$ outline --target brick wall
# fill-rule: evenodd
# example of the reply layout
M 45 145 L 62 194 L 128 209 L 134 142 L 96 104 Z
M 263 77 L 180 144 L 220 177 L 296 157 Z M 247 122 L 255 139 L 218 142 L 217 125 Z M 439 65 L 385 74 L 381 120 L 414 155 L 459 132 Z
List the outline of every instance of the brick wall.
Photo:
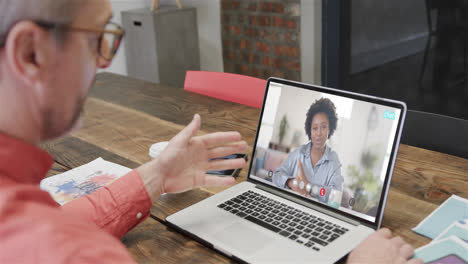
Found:
M 301 81 L 300 44 L 300 0 L 271 0 L 267 1 L 259 0 L 221 0 L 221 24 L 224 68 L 224 72 L 237 73 L 266 79 L 271 76 Z

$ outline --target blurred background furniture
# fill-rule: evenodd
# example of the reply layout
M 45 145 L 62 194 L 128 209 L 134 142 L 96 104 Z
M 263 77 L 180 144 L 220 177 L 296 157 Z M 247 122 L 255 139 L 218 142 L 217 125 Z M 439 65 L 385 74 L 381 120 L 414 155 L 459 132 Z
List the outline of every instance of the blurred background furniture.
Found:
M 257 108 L 261 108 L 262 107 L 267 81 L 262 79 L 237 74 L 217 72 L 199 71 L 187 71 L 185 79 L 184 90 L 204 95 L 223 100 L 237 103 Z
M 137 9 L 122 12 L 123 26 L 126 32 L 125 41 L 126 60 L 128 76 L 142 80 L 169 85 L 170 86 L 182 88 L 184 83 L 185 72 L 188 70 L 200 70 L 200 57 L 198 37 L 197 18 L 196 8 L 182 8 L 165 6 L 154 13 L 147 8 Z
M 253 174 L 266 180 L 272 181 L 272 174 L 282 163 L 287 156 L 287 153 L 281 151 L 262 148 L 257 146 L 255 156 L 255 162 L 253 168 Z
M 435 114 L 417 111 L 408 110 L 404 127 L 401 140 L 401 143 L 426 149 L 444 153 L 464 158 L 468 158 L 468 121 L 461 119 Z
M 270 142 L 269 144 L 269 148 L 272 149 L 285 152 L 288 153 L 290 152 L 290 147 L 285 145 L 280 144 L 278 143 Z

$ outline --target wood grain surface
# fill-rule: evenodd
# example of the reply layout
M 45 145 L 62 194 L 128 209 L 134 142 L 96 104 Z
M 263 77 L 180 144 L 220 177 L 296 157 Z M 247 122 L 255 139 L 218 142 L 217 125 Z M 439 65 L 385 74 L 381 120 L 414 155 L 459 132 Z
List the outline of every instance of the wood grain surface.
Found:
M 97 146 L 72 136 L 67 136 L 57 140 L 42 144 L 41 147 L 42 148 L 54 156 L 54 161 L 64 167 L 73 168 L 83 165 L 100 157 L 108 161 L 114 162 L 130 168 L 134 168 L 138 166 L 138 164 L 132 161 L 98 147 Z
M 85 106 L 84 125 L 81 129 L 62 139 L 44 144 L 43 148 L 53 154 L 56 162 L 49 176 L 86 163 L 98 157 L 132 168 L 150 160 L 148 153 L 150 145 L 156 142 L 167 141 L 189 123 L 195 113 L 202 115 L 202 126 L 200 134 L 222 131 L 238 130 L 251 147 L 254 142 L 260 110 L 245 106 L 226 102 L 161 85 L 144 82 L 112 74 L 98 74 L 96 83 Z M 415 247 L 428 243 L 429 239 L 418 235 L 410 230 L 453 193 L 468 198 L 468 160 L 411 146 L 400 145 L 384 217 L 383 226 L 388 227 L 396 234 L 401 236 Z M 122 240 L 138 262 L 191 263 L 226 263 L 230 260 L 194 241 L 168 229 L 165 224 L 166 217 L 222 190 L 224 188 L 202 188 L 179 194 L 166 194 L 153 204 L 151 214 L 154 219 L 149 219 L 127 234 Z M 246 180 L 247 166 L 236 181 Z
M 415 227 L 415 226 L 435 209 L 436 209 L 438 205 L 420 200 L 401 192 L 395 188 L 390 188 L 389 194 L 383 220 L 383 227 L 387 227 L 392 231 L 394 235 L 399 235 L 414 247 L 419 247 L 430 242 L 430 239 L 419 235 L 410 230 Z
M 219 100 L 193 93 L 187 92 L 181 89 L 176 89 L 164 85 L 154 84 L 117 75 L 106 73 L 98 75 L 95 85 L 90 94 L 91 97 L 96 98 L 118 105 L 137 110 L 170 122 L 184 126 L 191 121 L 195 113 L 201 114 L 202 120 L 202 130 L 209 132 L 222 131 L 230 131 L 234 129 L 242 134 L 249 144 L 252 145 L 255 138 L 255 134 L 259 118 L 260 110 L 242 105 Z
M 48 172 L 45 178 L 59 174 L 67 171 L 72 168 L 70 168 L 57 163 L 58 162 L 54 162 L 53 166 L 52 167 Z
M 212 250 L 199 243 L 176 232 L 152 218 L 149 218 L 129 232 L 121 239 L 122 243 L 126 245 L 134 259 L 139 263 L 185 263 L 189 264 L 212 263 L 234 263 L 229 259 L 221 254 L 217 254 Z
M 401 145 L 398 154 L 391 186 L 408 195 L 437 205 L 441 203 L 453 194 L 461 196 L 467 197 L 468 193 L 468 160 L 461 158 L 415 147 L 405 145 Z

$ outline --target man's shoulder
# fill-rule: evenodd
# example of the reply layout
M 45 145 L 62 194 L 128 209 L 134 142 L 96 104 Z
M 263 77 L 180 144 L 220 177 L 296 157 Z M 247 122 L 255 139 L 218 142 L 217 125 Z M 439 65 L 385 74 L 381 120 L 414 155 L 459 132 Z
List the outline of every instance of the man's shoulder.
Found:
M 21 199 L 17 193 L 16 199 L 9 197 L 9 199 L 0 201 L 0 245 L 1 243 L 0 254 L 7 263 L 70 263 L 80 259 L 79 255 L 88 256 L 98 261 L 97 256 L 104 257 L 104 252 L 113 252 L 113 256 L 118 255 L 124 259 L 129 259 L 128 253 L 119 241 L 93 224 L 73 217 L 64 211 L 60 207 L 41 202 L 37 200 Z
M 7 234 L 16 235 L 20 235 L 23 233 L 28 233 L 32 236 L 36 234 L 46 235 L 48 233 L 53 233 L 60 232 L 62 228 L 66 228 L 70 224 L 76 221 L 76 219 L 71 219 L 66 213 L 62 211 L 60 206 L 55 203 L 49 194 L 37 188 L 29 187 L 14 190 L 10 189 L 0 196 L 0 230 L 4 232 L 6 230 L 16 230 L 12 233 L 7 232 Z M 29 192 L 27 195 L 25 192 Z M 4 235 L 2 238 L 6 238 Z

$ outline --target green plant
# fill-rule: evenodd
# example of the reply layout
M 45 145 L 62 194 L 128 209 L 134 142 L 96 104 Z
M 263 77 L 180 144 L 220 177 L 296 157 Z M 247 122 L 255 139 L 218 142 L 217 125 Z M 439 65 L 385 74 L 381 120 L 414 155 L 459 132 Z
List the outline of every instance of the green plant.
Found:
M 361 164 L 366 170 L 374 168 L 375 165 L 378 159 L 378 156 L 374 154 L 370 151 L 364 151 L 361 156 Z
M 352 190 L 354 190 L 354 195 L 355 203 L 353 207 L 354 210 L 365 213 L 372 207 L 376 205 L 381 193 L 382 186 L 378 177 L 373 174 L 373 169 L 378 159 L 378 156 L 370 151 L 364 151 L 361 156 L 361 166 L 362 170 L 358 170 L 357 166 L 353 165 L 348 166 L 347 170 L 347 174 L 351 177 L 352 183 L 349 187 Z
M 289 127 L 288 122 L 286 115 L 284 115 L 280 122 L 279 129 L 279 143 L 282 144 L 282 142 L 286 133 L 287 128 Z

